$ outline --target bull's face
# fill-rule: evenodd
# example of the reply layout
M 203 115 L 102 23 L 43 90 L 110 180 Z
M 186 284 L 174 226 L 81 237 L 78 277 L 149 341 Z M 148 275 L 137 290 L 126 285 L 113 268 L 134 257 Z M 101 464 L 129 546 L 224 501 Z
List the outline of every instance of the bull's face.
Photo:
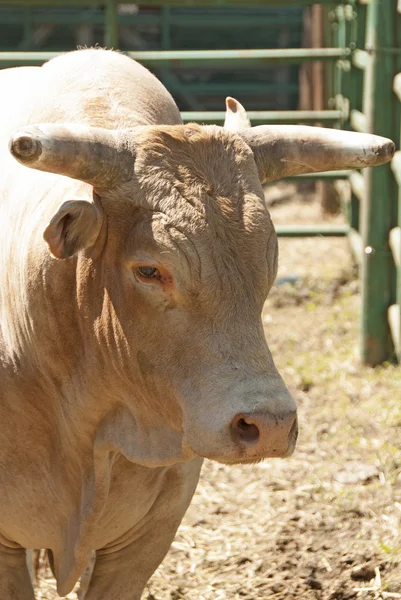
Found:
M 392 155 L 391 142 L 379 138 L 308 128 L 254 128 L 234 133 L 221 128 L 192 126 L 151 127 L 118 134 L 102 130 L 48 126 L 27 129 L 13 139 L 12 150 L 17 159 L 36 168 L 71 175 L 94 185 L 94 202 L 83 201 L 64 203 L 46 230 L 45 237 L 54 256 L 66 259 L 81 250 L 82 262 L 97 262 L 97 285 L 103 287 L 103 318 L 97 323 L 95 335 L 102 346 L 111 349 L 110 363 L 122 366 L 126 383 L 126 404 L 134 411 L 144 404 L 183 436 L 184 444 L 192 453 L 228 463 L 251 462 L 264 458 L 289 456 L 294 448 L 297 434 L 296 406 L 275 367 L 263 333 L 261 310 L 277 271 L 277 238 L 263 200 L 262 181 L 309 170 L 321 170 L 382 163 Z M 80 139 L 83 156 L 76 157 Z M 70 160 L 62 161 L 63 152 Z M 243 120 L 243 111 L 236 111 Z
M 172 422 L 183 431 L 187 444 L 196 454 L 227 462 L 252 461 L 267 457 L 289 455 L 294 447 L 297 433 L 296 406 L 275 367 L 265 340 L 260 313 L 277 271 L 277 238 L 263 199 L 263 193 L 252 153 L 245 142 L 220 128 L 190 126 L 146 131 L 138 136 L 135 175 L 120 193 L 127 201 L 121 203 L 120 214 L 112 216 L 109 211 L 119 203 L 117 197 L 104 198 L 103 203 L 108 219 L 108 238 L 119 241 L 119 256 L 112 270 L 123 264 L 124 294 L 109 292 L 117 303 L 122 296 L 125 304 L 116 308 L 127 339 L 131 340 L 132 358 L 137 364 L 135 379 Z

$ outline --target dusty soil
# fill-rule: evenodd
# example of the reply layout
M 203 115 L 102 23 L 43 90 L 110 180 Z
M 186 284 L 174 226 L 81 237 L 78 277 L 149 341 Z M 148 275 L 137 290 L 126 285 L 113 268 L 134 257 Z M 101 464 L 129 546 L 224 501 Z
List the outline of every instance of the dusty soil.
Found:
M 401 548 L 400 531 L 401 509 L 401 369 L 388 365 L 375 370 L 361 366 L 358 356 L 359 289 L 356 272 L 345 239 L 281 239 L 279 283 L 272 291 L 264 309 L 266 336 L 276 362 L 299 406 L 301 435 L 293 458 L 230 468 L 211 462 L 206 462 L 198 490 L 167 557 L 150 582 L 144 600 L 333 600 L 401 598 Z M 266 194 L 276 224 L 321 221 L 320 207 L 312 196 L 294 196 L 295 188 L 284 184 Z M 49 572 L 43 566 L 36 597 L 50 600 L 56 597 Z

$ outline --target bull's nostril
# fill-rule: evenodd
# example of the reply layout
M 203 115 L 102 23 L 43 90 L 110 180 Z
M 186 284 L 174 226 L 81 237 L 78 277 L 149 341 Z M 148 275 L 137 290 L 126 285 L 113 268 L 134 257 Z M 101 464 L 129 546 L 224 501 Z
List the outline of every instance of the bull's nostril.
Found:
M 254 443 L 258 441 L 260 436 L 259 428 L 255 424 L 251 423 L 247 423 L 244 418 L 240 418 L 235 425 L 237 440 L 248 443 Z

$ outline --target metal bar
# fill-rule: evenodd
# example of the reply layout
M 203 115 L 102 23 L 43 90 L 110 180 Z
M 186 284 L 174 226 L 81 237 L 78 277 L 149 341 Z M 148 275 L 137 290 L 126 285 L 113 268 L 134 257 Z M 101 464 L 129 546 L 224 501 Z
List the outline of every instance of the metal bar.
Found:
M 175 6 L 209 6 L 215 8 L 217 4 L 216 0 L 146 0 L 146 7 Z M 37 6 L 41 7 L 46 6 L 65 6 L 67 0 L 0 0 L 0 6 L 29 6 L 33 7 Z M 278 0 L 223 0 L 218 0 L 218 6 L 232 6 L 243 7 L 245 3 L 247 7 L 256 6 L 277 6 Z M 68 0 L 68 6 L 105 6 L 105 0 Z M 299 7 L 313 4 L 314 0 L 279 0 L 279 1 L 280 5 Z M 319 0 L 319 4 L 325 4 L 329 5 L 333 4 L 333 0 Z M 132 0 L 118 0 L 118 4 L 133 4 Z
M 32 11 L 29 7 L 24 10 L 23 21 L 23 25 L 24 31 L 22 44 L 30 44 L 28 43 L 32 40 L 33 24 L 32 15 Z
M 348 5 L 351 11 L 350 32 L 349 46 L 356 48 L 352 55 L 350 76 L 349 81 L 349 110 L 354 110 L 361 111 L 363 106 L 363 91 L 367 54 L 360 48 L 365 48 L 366 6 L 359 6 L 356 12 L 355 6 Z M 350 225 L 354 230 L 359 231 L 360 225 L 360 200 L 363 195 L 363 191 L 360 178 L 354 176 L 351 185 L 351 192 L 350 201 L 348 205 L 348 217 Z M 351 249 L 359 265 L 361 265 L 362 255 L 356 255 L 355 240 L 351 235 L 350 239 Z M 363 120 L 357 118 L 357 125 L 364 127 Z M 360 194 L 355 194 L 355 190 Z
M 314 122 L 330 122 L 339 121 L 343 116 L 341 111 L 331 110 L 325 111 L 247 111 L 249 119 L 253 122 L 272 122 L 283 121 L 287 123 Z M 184 122 L 192 122 L 219 123 L 224 122 L 225 116 L 225 112 L 221 111 L 183 111 L 181 115 Z
M 348 224 L 350 225 L 352 221 L 351 198 L 351 188 L 348 180 L 341 179 L 333 181 L 333 186 L 340 199 L 341 210 Z
M 117 10 L 117 5 L 116 0 L 106 0 L 105 13 L 105 43 L 108 48 L 114 48 L 118 47 L 118 33 Z
M 395 93 L 400 100 L 401 102 L 401 73 L 399 73 L 395 76 L 394 80 L 393 87 Z
M 256 49 L 234 50 L 201 50 L 183 51 L 179 50 L 173 51 L 148 51 L 126 52 L 129 56 L 148 65 L 157 66 L 170 62 L 174 67 L 186 68 L 193 66 L 202 66 L 208 62 L 208 67 L 215 66 L 230 69 L 233 65 L 248 66 L 257 66 L 272 62 L 297 64 L 306 61 L 325 60 L 332 61 L 347 56 L 347 49 L 333 48 L 311 49 L 297 48 L 288 48 L 284 49 Z
M 358 266 L 361 267 L 363 258 L 363 241 L 361 236 L 359 232 L 354 228 L 350 228 L 348 235 L 348 241 L 349 241 L 352 254 Z
M 401 362 L 401 321 L 400 317 L 401 305 L 401 153 L 399 150 L 394 158 L 391 165 L 398 187 L 397 193 L 398 199 L 398 204 L 397 227 L 390 231 L 389 241 L 396 267 L 396 285 L 395 300 L 397 308 L 389 308 L 389 319 L 390 327 L 398 361 Z M 394 108 L 395 116 L 395 130 L 400 132 L 398 139 L 393 138 L 399 148 L 401 140 L 401 67 L 401 60 L 399 57 L 395 62 L 395 71 L 397 74 L 394 79 L 393 86 L 395 94 Z M 398 1 L 398 11 L 394 16 L 395 37 L 394 46 L 399 49 L 401 45 L 401 0 Z
M 282 25 L 296 25 L 301 24 L 301 20 L 297 15 L 291 16 L 269 16 L 264 20 L 260 16 L 230 15 L 212 14 L 204 15 L 196 14 L 196 16 L 174 14 L 174 27 L 213 28 L 224 29 L 236 27 L 238 28 L 255 27 L 266 29 L 272 29 Z M 32 22 L 41 24 L 46 23 L 59 24 L 63 25 L 81 23 L 104 24 L 104 13 L 96 7 L 77 7 L 63 11 L 55 9 L 46 10 L 37 10 L 32 12 Z M 147 25 L 159 25 L 162 21 L 162 15 L 158 13 L 144 13 L 140 12 L 135 14 L 117 14 L 117 20 L 119 24 L 140 26 Z M 20 9 L 0 9 L 0 23 L 20 25 L 22 17 Z
M 366 195 L 361 206 L 361 230 L 364 250 L 362 266 L 361 356 L 364 363 L 374 366 L 393 357 L 393 347 L 387 315 L 388 309 L 393 301 L 393 285 L 395 277 L 395 268 L 389 245 L 389 231 L 395 224 L 394 182 L 389 164 L 372 169 L 366 169 L 364 174 Z M 392 54 L 373 52 L 368 54 L 368 61 L 365 73 L 364 100 L 363 112 L 366 116 L 367 132 L 389 137 L 394 137 L 392 84 L 394 76 L 394 67 Z M 394 46 L 394 3 L 389 1 L 371 0 L 368 6 L 366 44 L 370 48 L 390 47 Z
M 353 172 L 349 170 L 340 170 L 338 171 L 332 171 L 317 173 L 313 173 L 303 174 L 295 176 L 284 178 L 286 182 L 295 182 L 299 183 L 301 181 L 309 181 L 332 180 L 346 180 L 350 175 Z
M 336 60 L 346 53 L 347 49 L 332 48 L 312 49 L 294 48 L 296 49 L 264 49 L 242 50 L 219 50 L 215 51 L 205 50 L 183 51 L 129 51 L 124 53 L 132 58 L 149 66 L 160 67 L 169 64 L 175 68 L 203 67 L 207 63 L 208 68 L 215 67 L 230 70 L 234 65 L 245 67 L 258 66 L 272 62 L 297 64 L 305 61 L 324 60 Z M 0 52 L 0 63 L 7 66 L 24 64 L 29 65 L 42 64 L 48 60 L 62 53 L 54 52 Z
M 401 151 L 397 151 L 394 156 L 391 163 L 391 167 L 395 177 L 399 186 L 401 186 Z
M 395 264 L 399 267 L 401 267 L 401 227 L 394 227 L 390 232 L 389 241 L 390 247 L 392 251 Z
M 161 46 L 163 50 L 171 50 L 171 31 L 170 27 L 171 19 L 171 10 L 169 6 L 164 6 L 161 11 L 162 15 L 162 19 L 161 24 L 162 25 L 161 32 Z
M 230 94 L 235 88 L 235 94 L 254 94 L 263 95 L 268 93 L 283 92 L 297 94 L 299 87 L 297 83 L 273 82 L 269 83 L 265 82 L 257 82 L 253 81 L 245 82 L 230 81 L 222 82 L 215 82 L 187 83 L 180 80 L 180 87 L 188 92 L 203 95 L 211 95 Z
M 365 50 L 356 49 L 352 54 L 352 62 L 353 66 L 361 70 L 365 70 L 367 65 L 368 59 L 368 54 Z
M 355 131 L 363 133 L 367 131 L 366 117 L 363 113 L 358 110 L 354 109 L 355 110 L 351 110 L 350 117 L 350 122 L 351 126 Z
M 387 315 L 391 334 L 398 362 L 401 362 L 401 337 L 400 332 L 401 328 L 400 309 L 400 304 L 394 304 L 389 307 Z
M 40 65 L 47 61 L 61 55 L 65 53 L 61 52 L 50 52 L 0 52 L 0 67 L 3 68 L 11 66 L 16 66 L 25 65 L 29 66 L 33 65 Z
M 217 14 L 212 12 L 205 15 L 200 14 L 192 15 L 182 15 L 174 13 L 173 18 L 174 27 L 186 27 L 197 28 L 201 27 L 225 29 L 235 27 L 239 28 L 256 27 L 266 29 L 274 28 L 281 25 L 297 25 L 302 23 L 302 19 L 297 14 L 273 15 L 255 15 Z M 132 21 L 137 18 L 136 22 L 140 23 L 142 18 L 148 18 L 152 15 L 142 15 L 140 13 L 136 16 L 131 17 Z
M 340 225 L 339 226 L 327 225 L 311 225 L 303 226 L 296 225 L 292 226 L 276 226 L 276 232 L 279 237 L 313 237 L 317 236 L 330 237 L 345 237 L 349 232 L 349 227 Z
M 365 192 L 364 182 L 364 178 L 362 174 L 357 171 L 353 171 L 349 178 L 351 186 L 352 191 L 361 203 L 363 201 Z

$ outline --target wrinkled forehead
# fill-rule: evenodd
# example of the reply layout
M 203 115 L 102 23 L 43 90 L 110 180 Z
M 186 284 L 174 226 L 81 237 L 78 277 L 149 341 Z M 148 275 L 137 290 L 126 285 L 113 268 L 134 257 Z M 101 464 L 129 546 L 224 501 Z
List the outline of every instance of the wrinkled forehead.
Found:
M 263 270 L 262 280 L 266 274 L 271 284 L 275 276 L 276 248 L 276 235 L 267 209 L 251 151 L 243 141 L 234 134 L 217 127 L 204 128 L 192 125 L 185 128 L 162 128 L 151 132 L 141 145 L 142 149 L 137 155 L 136 176 L 141 194 L 141 205 L 148 209 L 148 219 L 152 220 L 152 243 L 165 249 L 173 244 L 186 253 L 197 254 L 196 262 L 201 262 L 212 275 L 217 270 L 222 281 L 241 271 L 243 280 L 255 277 L 255 268 L 260 275 Z
M 191 125 L 186 126 L 149 128 L 139 143 L 135 168 L 137 181 L 145 197 L 141 199 L 148 208 L 168 214 L 173 218 L 178 215 L 184 223 L 188 220 L 199 227 L 202 222 L 211 225 L 223 220 L 244 231 L 270 227 L 270 219 L 265 207 L 263 192 L 251 151 L 245 142 L 235 134 L 225 131 L 222 127 Z

